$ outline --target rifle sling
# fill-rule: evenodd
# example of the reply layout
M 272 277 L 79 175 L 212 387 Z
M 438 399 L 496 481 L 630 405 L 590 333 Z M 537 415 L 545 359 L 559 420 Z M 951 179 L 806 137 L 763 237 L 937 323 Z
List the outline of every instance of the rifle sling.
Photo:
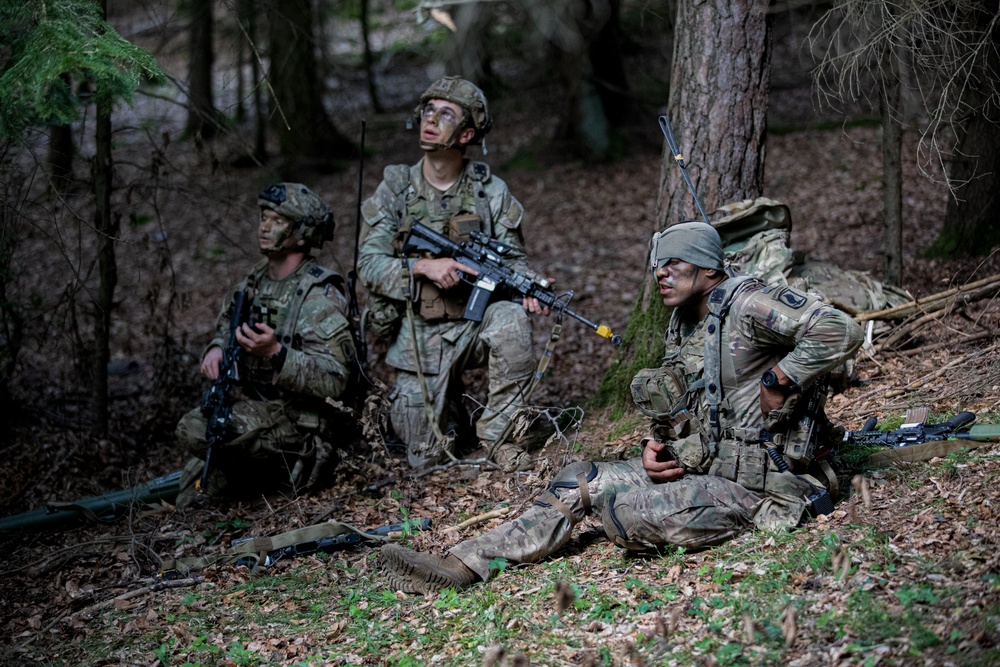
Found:
M 968 439 L 955 439 L 928 442 L 887 449 L 877 452 L 868 457 L 867 462 L 872 465 L 884 466 L 901 463 L 927 461 L 937 457 L 945 457 L 954 452 L 964 449 L 977 448 L 987 442 Z
M 388 537 L 367 533 L 349 524 L 333 521 L 296 529 L 272 536 L 256 537 L 237 543 L 221 553 L 207 556 L 176 559 L 166 559 L 162 562 L 159 577 L 164 578 L 171 578 L 178 575 L 187 576 L 190 572 L 199 571 L 214 565 L 233 564 L 240 560 L 250 558 L 254 563 L 250 574 L 258 572 L 268 553 L 307 542 L 313 542 L 349 533 L 357 533 L 362 539 L 380 542 L 388 541 Z

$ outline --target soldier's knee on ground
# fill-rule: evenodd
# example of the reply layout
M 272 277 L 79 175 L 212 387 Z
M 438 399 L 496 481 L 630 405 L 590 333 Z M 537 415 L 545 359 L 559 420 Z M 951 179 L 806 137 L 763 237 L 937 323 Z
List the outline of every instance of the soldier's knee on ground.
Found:
M 207 423 L 199 407 L 183 415 L 175 428 L 175 435 L 177 443 L 182 447 L 185 452 L 195 456 L 203 456 L 207 445 L 205 437 Z
M 590 513 L 592 506 L 590 483 L 596 478 L 598 471 L 597 466 L 591 462 L 575 462 L 563 468 L 551 481 L 546 491 L 541 494 L 534 504 L 543 507 L 553 506 L 558 509 L 572 521 L 577 522 Z
M 390 410 L 390 422 L 397 436 L 406 444 L 408 464 L 413 468 L 419 470 L 439 463 L 453 447 L 453 438 L 443 443 L 437 442 L 428 420 L 427 411 L 421 396 L 399 393 L 393 399 Z

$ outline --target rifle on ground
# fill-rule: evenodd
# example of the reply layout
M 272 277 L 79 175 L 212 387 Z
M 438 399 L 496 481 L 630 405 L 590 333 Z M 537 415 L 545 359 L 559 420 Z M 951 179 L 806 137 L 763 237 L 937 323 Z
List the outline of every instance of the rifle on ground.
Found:
M 976 447 L 975 443 L 1000 442 L 1000 424 L 976 424 L 967 430 L 961 430 L 977 419 L 973 412 L 963 411 L 943 423 L 931 425 L 926 423 L 927 409 L 908 410 L 901 428 L 890 431 L 876 431 L 877 417 L 870 417 L 860 431 L 847 431 L 843 442 L 861 446 L 880 446 L 888 448 L 870 455 L 868 462 L 874 464 L 927 460 L 935 456 L 944 456 L 962 447 Z
M 263 559 L 258 560 L 255 556 L 238 559 L 234 564 L 251 567 L 269 567 L 281 559 L 319 553 L 328 553 L 348 549 L 360 543 L 366 536 L 387 537 L 395 533 L 430 530 L 432 520 L 429 517 L 418 520 L 386 525 L 362 533 L 356 532 L 346 532 L 336 535 L 312 539 L 267 551 Z M 231 541 L 231 546 L 235 548 L 253 542 L 256 538 L 250 537 Z
M 510 247 L 474 229 L 470 234 L 470 240 L 459 244 L 419 223 L 413 223 L 402 250 L 406 254 L 427 253 L 437 258 L 451 258 L 477 271 L 477 276 L 461 273 L 460 278 L 473 287 L 465 309 L 464 318 L 473 321 L 482 321 L 487 306 L 495 294 L 505 297 L 535 298 L 545 307 L 570 316 L 594 330 L 598 335 L 609 339 L 617 348 L 622 342 L 621 336 L 613 334 L 607 325 L 594 323 L 567 307 L 574 294 L 572 290 L 558 295 L 545 284 L 515 271 L 508 266 L 504 258 L 510 251 Z
M 206 432 L 207 446 L 204 465 L 201 476 L 195 483 L 199 495 L 205 493 L 213 450 L 232 438 L 232 407 L 235 401 L 234 391 L 239 382 L 239 367 L 244 352 L 236 338 L 236 331 L 244 322 L 248 321 L 251 302 L 245 289 L 234 293 L 234 297 L 230 312 L 229 340 L 224 352 L 219 374 L 206 393 L 200 409 L 207 421 Z
M 71 502 L 50 502 L 45 507 L 0 519 L 0 533 L 28 530 L 38 530 L 51 529 L 74 523 L 81 523 L 87 520 L 104 523 L 110 523 L 122 517 L 135 504 L 156 503 L 162 500 L 171 501 L 178 495 L 181 474 L 181 470 L 130 488 L 99 496 L 88 497 Z
M 880 445 L 896 448 L 931 442 L 955 439 L 961 439 L 985 442 L 1000 442 L 1000 425 L 975 425 L 968 431 L 960 431 L 967 425 L 976 420 L 976 414 L 964 410 L 947 421 L 939 424 L 930 425 L 920 421 L 909 421 L 894 431 L 876 431 L 877 417 L 870 417 L 860 431 L 849 431 L 845 433 L 844 442 L 857 445 L 868 446 Z

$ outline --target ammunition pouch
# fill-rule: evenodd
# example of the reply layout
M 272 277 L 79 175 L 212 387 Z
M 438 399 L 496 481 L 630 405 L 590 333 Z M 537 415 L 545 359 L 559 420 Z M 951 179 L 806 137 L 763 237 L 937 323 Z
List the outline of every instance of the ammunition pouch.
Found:
M 382 295 L 369 293 L 367 300 L 366 311 L 366 328 L 378 338 L 390 339 L 395 336 L 399 329 L 402 320 L 403 308 L 402 302 Z
M 472 231 L 483 231 L 482 219 L 479 215 L 473 214 L 461 214 L 450 219 L 448 223 L 448 235 L 451 240 L 457 243 L 464 243 L 470 239 Z
M 452 290 L 444 291 L 432 282 L 427 280 L 420 280 L 417 284 L 417 312 L 425 321 L 452 320 L 460 320 L 464 318 L 467 290 L 460 289 L 464 283 Z M 458 292 L 464 296 L 458 297 L 451 292 Z
M 471 288 L 464 282 L 446 292 L 429 280 L 419 280 L 416 285 L 415 310 L 425 321 L 454 320 L 464 320 L 466 304 Z M 448 220 L 446 232 L 449 240 L 459 244 L 466 242 L 470 239 L 472 231 L 482 231 L 483 226 L 481 216 L 474 214 L 459 214 Z M 414 221 L 404 221 L 394 236 L 393 245 L 397 252 L 401 251 Z
M 688 411 L 688 386 L 683 364 L 669 362 L 657 368 L 645 368 L 636 373 L 629 388 L 632 393 L 632 401 L 641 413 L 652 418 L 660 425 L 669 425 L 673 427 L 675 422 L 680 425 L 691 420 L 690 416 L 681 416 Z M 685 437 L 680 433 L 674 433 L 671 437 Z

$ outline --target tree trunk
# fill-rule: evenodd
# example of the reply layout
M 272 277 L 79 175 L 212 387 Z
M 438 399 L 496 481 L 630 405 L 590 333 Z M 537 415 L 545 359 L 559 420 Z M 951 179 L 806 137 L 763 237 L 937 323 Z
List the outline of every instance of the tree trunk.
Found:
M 1000 242 L 1000 187 L 997 176 L 1000 172 L 1000 125 L 980 113 L 976 113 L 969 119 L 951 160 L 949 180 L 957 184 L 955 195 L 949 196 L 943 228 L 934 248 L 936 253 L 948 256 L 970 256 L 985 255 Z
M 374 68 L 374 59 L 370 43 L 369 14 L 369 0 L 360 0 L 360 18 L 363 46 L 364 65 L 365 69 L 367 86 L 374 112 L 379 113 L 384 111 L 378 97 L 375 81 Z
M 48 159 L 53 188 L 58 192 L 64 191 L 73 180 L 73 168 L 75 153 L 75 149 L 72 126 L 68 124 L 52 125 L 49 130 L 49 142 Z
M 588 55 L 591 66 L 593 83 L 610 126 L 617 127 L 634 120 L 635 109 L 629 90 L 629 85 L 622 53 L 622 38 L 620 24 L 620 0 L 609 0 L 610 16 L 589 46 Z
M 602 160 L 611 156 L 613 126 L 627 116 L 625 110 L 630 104 L 620 47 L 618 19 L 619 0 L 606 0 L 594 3 L 577 0 L 564 0 L 550 8 L 535 14 L 541 27 L 547 29 L 549 38 L 560 50 L 560 64 L 565 92 L 565 108 L 556 139 L 571 141 L 572 153 L 586 158 Z
M 457 30 L 453 33 L 447 63 L 448 73 L 460 76 L 478 85 L 488 96 L 496 91 L 492 73 L 488 45 L 486 37 L 494 17 L 494 10 L 491 3 L 472 3 L 455 6 L 451 12 Z
M 1000 172 L 1000 125 L 997 120 L 997 107 L 979 87 L 969 87 L 964 101 L 973 111 L 964 123 L 958 125 L 959 136 L 951 161 L 948 177 L 956 192 L 949 197 L 943 228 L 932 249 L 936 254 L 974 256 L 987 254 L 1000 240 L 1000 187 L 998 179 Z M 984 49 L 986 60 L 982 67 L 985 72 L 1000 72 L 1000 56 L 997 48 L 1000 44 L 1000 27 L 996 27 L 991 37 L 992 48 Z M 987 74 L 982 80 L 991 80 Z
M 680 0 L 678 4 L 668 114 L 693 184 L 707 212 L 734 201 L 761 196 L 763 181 L 771 47 L 767 2 L 760 0 L 712 0 L 706 1 Z M 657 207 L 657 226 L 661 228 L 684 220 L 699 219 L 694 201 L 665 143 Z
M 95 200 L 95 230 L 98 236 L 99 285 L 95 313 L 95 325 L 94 348 L 91 361 L 92 433 L 96 438 L 105 439 L 108 435 L 109 413 L 108 386 L 108 364 L 110 357 L 111 316 L 117 279 L 116 255 L 115 244 L 118 237 L 118 223 L 111 210 L 111 193 L 113 179 L 111 105 L 98 103 L 95 123 L 95 156 L 93 164 L 93 189 Z M 106 21 L 107 11 L 107 0 L 101 0 L 102 14 Z
M 893 110 L 898 109 L 900 94 L 900 85 L 897 79 L 893 78 L 883 84 L 880 108 L 883 137 L 882 148 L 883 160 L 884 264 L 883 280 L 890 285 L 901 286 L 903 279 L 902 248 L 902 174 L 901 160 L 902 140 L 902 127 L 893 115 Z
M 273 91 L 276 108 L 272 110 L 273 126 L 278 138 L 284 178 L 299 179 L 311 171 L 323 171 L 342 166 L 338 163 L 357 156 L 357 148 L 336 130 L 323 107 L 321 83 L 319 79 L 313 31 L 314 14 L 311 0 L 265 0 L 270 29 L 270 70 L 268 76 Z
M 260 51 L 258 39 L 258 28 L 257 13 L 259 9 L 257 0 L 240 0 L 238 7 L 241 22 L 246 33 L 247 48 L 251 66 L 251 79 L 254 116 L 254 147 L 252 157 L 253 161 L 259 164 L 264 162 L 267 157 L 266 136 L 267 124 L 267 114 L 263 91 L 262 73 L 260 63 Z
M 668 114 L 691 178 L 707 212 L 732 201 L 758 197 L 762 191 L 770 65 L 770 33 L 766 2 L 749 0 L 680 0 L 678 4 Z M 603 379 L 597 396 L 605 404 L 622 408 L 630 402 L 629 383 L 639 369 L 658 365 L 663 353 L 663 335 L 669 311 L 663 307 L 650 273 L 646 275 L 626 333 L 623 349 Z M 699 219 L 694 201 L 665 142 L 655 225 L 658 229 L 684 220 Z
M 213 44 L 213 17 L 212 8 L 213 0 L 189 0 L 191 19 L 189 31 L 189 100 L 186 133 L 206 139 L 214 138 L 218 128 L 218 113 L 214 107 L 212 70 L 214 61 Z

